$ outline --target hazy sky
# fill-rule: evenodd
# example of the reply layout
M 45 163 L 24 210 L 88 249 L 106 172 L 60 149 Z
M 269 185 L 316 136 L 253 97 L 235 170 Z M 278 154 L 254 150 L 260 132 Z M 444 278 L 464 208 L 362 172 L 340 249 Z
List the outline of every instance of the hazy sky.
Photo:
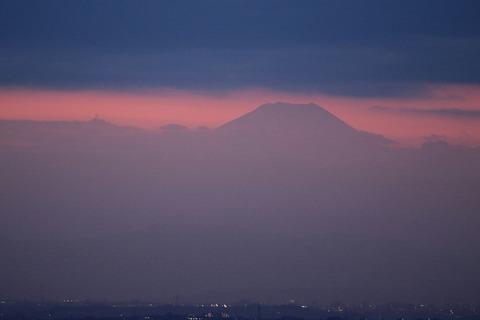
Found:
M 478 1 L 115 1 L 2 1 L 0 8 L 0 299 L 42 299 L 141 300 L 171 302 L 178 295 L 182 302 L 237 301 L 242 298 L 264 303 L 283 303 L 293 298 L 301 303 L 410 301 L 420 303 L 479 302 L 480 270 L 480 54 L 480 6 Z
M 358 128 L 383 134 L 407 143 L 419 143 L 419 138 L 433 134 L 450 136 L 451 141 L 478 146 L 480 139 L 479 111 L 480 93 L 480 23 L 477 18 L 480 10 L 476 1 L 240 1 L 101 1 L 2 1 L 0 5 L 0 118 L 71 119 L 90 119 L 96 114 L 115 122 L 154 127 L 172 122 L 215 127 L 266 102 L 287 101 L 294 103 L 313 102 L 330 110 Z
M 264 303 L 283 303 L 293 298 L 300 303 L 328 303 L 332 301 L 381 303 L 395 301 L 422 303 L 466 302 L 477 303 L 480 283 L 480 233 L 480 149 L 451 146 L 434 138 L 420 149 L 397 148 L 380 136 L 357 131 L 341 120 L 312 104 L 296 105 L 278 103 L 265 105 L 217 129 L 189 131 L 180 126 L 170 126 L 153 132 L 114 125 L 100 119 L 89 121 L 0 121 L 0 285 L 0 298 L 122 300 L 134 299 L 169 302 L 177 295 L 182 302 L 237 301 L 242 298 Z

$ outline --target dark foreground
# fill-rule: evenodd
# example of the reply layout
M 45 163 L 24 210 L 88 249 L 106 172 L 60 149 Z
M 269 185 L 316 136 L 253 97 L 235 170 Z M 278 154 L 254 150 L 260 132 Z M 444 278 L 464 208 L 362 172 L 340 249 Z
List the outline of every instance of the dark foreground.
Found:
M 240 302 L 235 304 L 181 305 L 141 303 L 137 302 L 123 303 L 96 303 L 85 301 L 68 300 L 61 302 L 0 301 L 0 320 L 7 319 L 35 320 L 44 319 L 91 319 L 115 320 L 119 319 L 140 320 L 207 320 L 222 319 L 265 320 L 270 319 L 293 320 L 300 319 L 335 320 L 435 320 L 480 320 L 480 305 L 466 305 L 456 304 L 439 306 L 427 305 L 418 305 L 402 303 L 395 303 L 379 305 L 370 304 L 354 305 L 344 305 L 340 303 L 333 303 L 329 306 L 320 306 L 298 305 L 293 302 L 283 305 L 264 305 L 246 302 Z

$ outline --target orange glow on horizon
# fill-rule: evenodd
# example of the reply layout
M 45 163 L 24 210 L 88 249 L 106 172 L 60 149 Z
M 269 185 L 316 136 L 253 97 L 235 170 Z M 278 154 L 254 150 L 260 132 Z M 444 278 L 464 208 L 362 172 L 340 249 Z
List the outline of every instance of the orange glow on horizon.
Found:
M 157 92 L 141 93 L 91 91 L 46 91 L 21 89 L 0 91 L 0 119 L 52 120 L 89 120 L 96 116 L 117 124 L 138 126 L 151 129 L 172 123 L 182 124 L 192 128 L 203 126 L 214 128 L 246 113 L 265 103 L 281 101 L 293 103 L 314 103 L 323 107 L 357 129 L 377 133 L 409 145 L 418 145 L 423 137 L 433 135 L 447 136 L 453 142 L 471 145 L 480 145 L 480 117 L 472 119 L 396 112 L 400 108 L 419 109 L 448 109 L 479 110 L 480 102 L 480 86 L 444 86 L 432 87 L 432 96 L 424 98 L 394 99 L 376 98 L 359 98 L 332 96 L 316 94 L 297 94 L 254 89 L 229 92 L 223 95 L 210 95 L 186 91 L 162 90 Z M 377 111 L 371 108 L 375 106 L 393 109 L 393 111 Z

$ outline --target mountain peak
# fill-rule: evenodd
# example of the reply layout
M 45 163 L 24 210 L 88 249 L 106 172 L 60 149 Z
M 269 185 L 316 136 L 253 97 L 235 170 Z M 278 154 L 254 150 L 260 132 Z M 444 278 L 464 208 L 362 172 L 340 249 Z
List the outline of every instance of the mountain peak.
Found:
M 326 110 L 312 103 L 306 104 L 293 104 L 282 102 L 264 104 L 252 111 L 214 130 L 220 140 L 225 140 L 231 142 L 233 152 L 241 153 L 250 152 L 258 154 L 280 154 L 285 153 L 300 155 L 306 155 L 325 158 L 330 157 L 333 161 L 342 157 L 346 158 L 368 154 L 371 154 L 380 147 L 386 144 L 387 140 L 381 137 L 367 133 L 358 131 Z M 369 150 L 366 154 L 364 150 Z
M 317 105 L 313 103 L 305 104 L 294 104 L 282 102 L 277 102 L 275 103 L 269 103 L 262 105 L 254 110 L 252 113 L 257 112 L 267 113 L 272 114 L 287 114 L 291 116 L 298 116 L 302 114 L 309 114 L 316 113 L 318 114 L 323 113 L 325 117 L 328 115 L 333 116 L 329 112 Z
M 311 103 L 307 104 L 293 104 L 282 102 L 270 103 L 262 105 L 251 112 L 234 120 L 227 123 L 219 128 L 221 130 L 230 130 L 261 129 L 273 134 L 283 132 L 288 134 L 304 132 L 315 132 L 332 133 L 341 131 L 352 133 L 356 130 L 329 112 L 315 104 Z
M 276 102 L 274 103 L 267 103 L 258 107 L 256 110 L 278 111 L 278 110 L 301 111 L 319 109 L 323 109 L 317 105 L 313 103 L 305 104 L 296 104 L 281 102 Z

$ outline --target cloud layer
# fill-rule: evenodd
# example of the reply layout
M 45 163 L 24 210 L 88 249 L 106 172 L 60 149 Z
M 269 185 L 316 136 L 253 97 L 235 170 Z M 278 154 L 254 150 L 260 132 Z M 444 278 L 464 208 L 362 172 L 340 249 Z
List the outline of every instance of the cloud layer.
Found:
M 410 108 L 402 107 L 398 108 L 394 108 L 382 106 L 372 106 L 371 110 L 383 112 L 392 112 L 409 114 L 420 115 L 438 116 L 443 117 L 452 118 L 475 119 L 480 120 L 480 110 L 460 109 L 455 108 L 447 109 L 428 109 Z
M 426 83 L 479 83 L 480 27 L 478 5 L 473 1 L 439 2 L 432 1 L 387 3 L 379 1 L 336 1 L 320 2 L 272 1 L 235 3 L 218 1 L 178 1 L 171 3 L 150 1 L 136 2 L 122 1 L 118 2 L 72 1 L 67 2 L 3 1 L 0 5 L 0 57 L 0 85 L 4 87 L 20 86 L 61 89 L 104 89 L 131 90 L 148 87 L 164 87 L 216 91 L 254 87 L 297 92 L 318 92 L 335 95 L 358 96 L 418 96 L 427 93 Z

